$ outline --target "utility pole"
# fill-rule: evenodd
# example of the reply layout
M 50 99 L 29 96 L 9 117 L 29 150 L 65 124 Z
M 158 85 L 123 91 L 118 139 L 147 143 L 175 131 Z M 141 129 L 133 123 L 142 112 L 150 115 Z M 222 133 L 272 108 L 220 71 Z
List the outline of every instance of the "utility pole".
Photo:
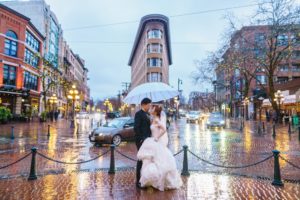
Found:
M 130 86 L 131 83 L 129 82 L 122 82 L 122 87 L 125 87 L 125 90 L 127 93 Z
M 180 84 L 183 84 L 182 80 L 178 78 L 178 92 L 180 92 Z

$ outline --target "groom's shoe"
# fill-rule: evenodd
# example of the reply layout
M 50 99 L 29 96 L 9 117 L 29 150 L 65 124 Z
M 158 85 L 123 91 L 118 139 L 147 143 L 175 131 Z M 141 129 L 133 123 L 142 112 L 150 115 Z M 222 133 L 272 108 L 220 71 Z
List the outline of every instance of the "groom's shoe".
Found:
M 136 187 L 139 189 L 146 189 L 146 187 L 142 187 L 140 183 L 136 183 Z

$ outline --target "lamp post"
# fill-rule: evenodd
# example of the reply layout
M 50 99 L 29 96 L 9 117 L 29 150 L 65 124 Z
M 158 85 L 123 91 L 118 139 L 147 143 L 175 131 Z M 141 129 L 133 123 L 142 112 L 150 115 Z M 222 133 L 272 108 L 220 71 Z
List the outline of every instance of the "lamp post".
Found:
M 74 128 L 75 126 L 75 101 L 79 99 L 79 92 L 76 88 L 76 85 L 72 85 L 72 88 L 69 90 L 68 99 L 72 100 L 72 115 L 70 128 Z
M 261 114 L 263 102 L 264 98 L 263 97 L 259 97 L 258 99 L 260 104 L 258 105 L 260 105 L 259 110 L 259 121 L 261 124 L 262 119 L 261 121 L 262 116 L 262 112 Z
M 277 102 L 278 106 L 278 113 L 277 113 L 279 121 L 279 122 L 283 121 L 281 119 L 281 105 L 284 99 L 284 97 L 281 91 L 279 90 L 275 93 L 275 98 L 273 99 Z
M 51 120 L 52 119 L 53 121 L 54 117 L 54 104 L 57 104 L 58 100 L 57 102 L 57 98 L 56 94 L 54 94 L 49 98 L 50 108 L 52 112 Z
M 180 118 L 179 117 L 178 114 L 179 116 L 178 105 L 179 107 L 179 102 L 178 97 L 174 97 L 174 101 L 176 108 L 176 119 Z
M 110 103 L 108 99 L 106 99 L 103 105 L 106 106 L 106 114 L 108 110 L 108 106 L 110 105 Z
M 248 111 L 249 98 L 247 97 L 246 96 L 243 102 L 244 102 L 245 109 L 244 114 L 245 120 L 249 120 Z

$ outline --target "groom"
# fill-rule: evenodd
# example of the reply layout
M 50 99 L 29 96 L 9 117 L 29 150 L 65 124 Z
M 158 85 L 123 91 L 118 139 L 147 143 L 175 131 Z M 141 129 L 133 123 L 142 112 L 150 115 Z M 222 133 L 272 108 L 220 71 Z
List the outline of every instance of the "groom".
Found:
M 150 116 L 148 112 L 151 106 L 151 99 L 147 98 L 144 98 L 141 102 L 141 110 L 137 111 L 135 115 L 134 132 L 135 130 L 135 140 L 138 151 L 142 145 L 144 140 L 149 137 L 151 137 L 151 133 L 150 124 L 151 126 Z M 136 174 L 136 185 L 138 188 L 142 188 L 139 182 L 141 174 L 142 163 L 143 162 L 139 160 L 137 161 Z

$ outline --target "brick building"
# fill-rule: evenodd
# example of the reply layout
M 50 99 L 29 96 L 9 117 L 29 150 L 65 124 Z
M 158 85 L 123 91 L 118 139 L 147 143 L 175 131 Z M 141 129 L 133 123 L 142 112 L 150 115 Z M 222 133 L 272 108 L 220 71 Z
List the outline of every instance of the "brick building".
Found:
M 44 84 L 45 88 L 41 88 L 43 95 L 46 95 L 47 106 L 49 103 L 49 98 L 54 94 L 56 94 L 58 101 L 56 107 L 62 111 L 66 110 L 68 100 L 66 94 L 69 88 L 67 88 L 65 84 L 59 84 L 60 80 L 66 80 L 71 83 L 76 84 L 81 93 L 82 99 L 78 102 L 83 109 L 89 101 L 89 89 L 87 83 L 87 75 L 88 71 L 82 58 L 71 50 L 65 39 L 63 37 L 63 30 L 54 12 L 51 10 L 49 5 L 43 0 L 22 1 L 15 0 L 11 1 L 2 1 L 3 4 L 17 11 L 30 18 L 32 22 L 45 38 L 43 48 L 43 52 L 42 57 L 52 64 L 47 69 L 51 75 L 46 77 L 43 81 L 47 84 Z M 44 105 L 44 101 L 40 100 L 40 113 L 46 105 Z M 48 83 L 55 83 L 48 89 Z M 71 64 L 70 69 L 65 67 Z
M 44 37 L 31 22 L 29 18 L 1 4 L 0 5 L 0 81 L 0 92 L 1 104 L 6 106 L 11 109 L 12 113 L 15 115 L 19 115 L 26 112 L 29 108 L 33 114 L 38 114 L 40 96 L 41 92 L 41 85 L 38 66 L 41 64 L 41 60 L 36 55 L 43 55 L 43 45 Z
M 216 68 L 217 81 L 218 85 L 216 87 L 218 101 L 229 104 L 232 116 L 240 116 L 244 111 L 244 106 L 243 101 L 245 97 L 248 97 L 250 101 L 247 105 L 248 115 L 252 112 L 255 117 L 260 103 L 257 98 L 259 97 L 269 98 L 268 93 L 268 84 L 265 72 L 266 68 L 264 68 L 259 60 L 264 62 L 268 59 L 267 55 L 263 48 L 267 47 L 267 38 L 270 33 L 270 26 L 246 26 L 234 34 L 230 42 L 230 46 L 223 55 L 223 62 L 228 64 L 226 68 L 222 63 Z M 300 41 L 299 28 L 295 27 L 292 31 L 285 31 L 283 27 L 281 34 L 280 32 L 274 40 L 276 43 L 278 51 L 282 51 L 285 58 L 281 60 L 273 75 L 274 79 L 275 88 L 280 88 L 284 90 L 286 89 L 277 85 L 284 84 L 288 91 L 288 85 L 300 78 Z M 245 69 L 252 74 L 252 78 L 245 80 L 245 74 L 243 74 L 243 69 Z M 289 48 L 283 49 L 289 45 L 287 44 L 292 44 Z M 247 92 L 243 89 L 248 88 L 248 92 Z M 292 90 L 288 93 L 291 94 Z
M 143 83 L 150 82 L 163 82 L 169 85 L 169 67 L 172 63 L 171 50 L 170 40 L 169 25 L 169 21 L 167 17 L 162 15 L 156 14 L 152 14 L 143 17 L 140 22 L 140 23 L 128 64 L 131 66 L 131 89 Z

